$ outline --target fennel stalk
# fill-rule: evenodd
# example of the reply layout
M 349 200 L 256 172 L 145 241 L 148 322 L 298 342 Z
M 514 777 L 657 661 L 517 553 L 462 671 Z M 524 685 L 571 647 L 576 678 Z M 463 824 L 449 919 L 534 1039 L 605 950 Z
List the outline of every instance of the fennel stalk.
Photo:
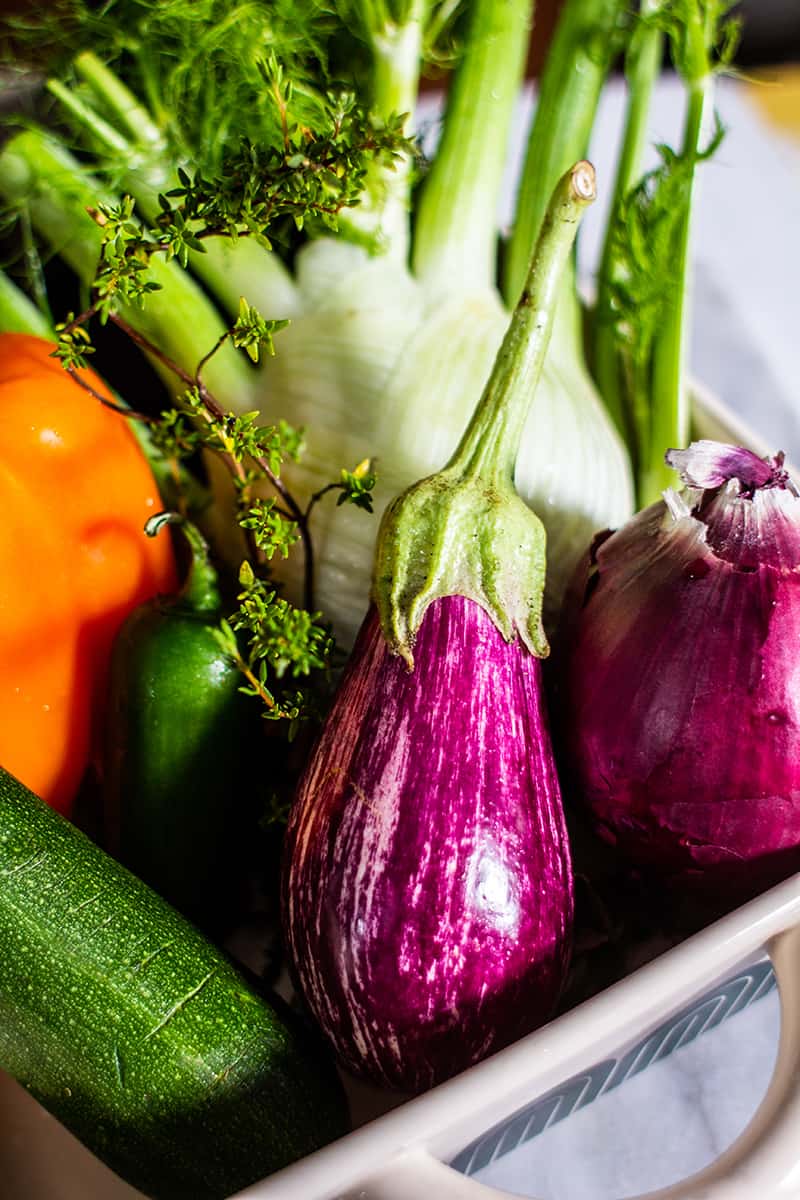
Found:
M 729 65 L 738 38 L 738 23 L 727 16 L 731 0 L 682 0 L 672 5 L 663 0 L 646 0 L 637 32 L 627 50 L 626 70 L 629 92 L 623 145 L 598 278 L 593 343 L 593 366 L 596 380 L 616 424 L 627 442 L 635 468 L 639 506 L 655 502 L 672 479 L 664 458 L 666 449 L 688 443 L 690 410 L 686 385 L 686 350 L 689 316 L 691 216 L 697 164 L 712 153 L 723 136 L 719 126 L 702 149 L 709 121 L 715 75 Z M 661 63 L 662 41 L 669 43 L 673 63 L 685 86 L 686 101 L 680 150 L 661 147 L 662 165 L 643 175 L 641 165 L 646 118 L 653 85 Z

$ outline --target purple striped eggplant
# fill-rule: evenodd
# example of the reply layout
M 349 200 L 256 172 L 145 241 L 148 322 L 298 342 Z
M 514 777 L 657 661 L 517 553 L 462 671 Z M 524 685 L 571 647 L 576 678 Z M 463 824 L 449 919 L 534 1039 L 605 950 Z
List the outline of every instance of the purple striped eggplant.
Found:
M 591 165 L 579 164 L 560 181 L 551 202 L 526 285 L 483 396 L 453 458 L 442 471 L 404 492 L 384 513 L 376 553 L 374 598 L 319 742 L 302 779 L 288 826 L 282 900 L 285 935 L 296 979 L 309 1007 L 347 1067 L 380 1083 L 415 1093 L 441 1081 L 541 1023 L 552 1011 L 565 977 L 570 949 L 573 876 L 542 694 L 540 657 L 548 652 L 541 621 L 545 568 L 544 527 L 513 490 L 513 471 L 519 440 L 549 339 L 561 276 L 582 211 L 595 195 Z
M 572 911 L 570 861 L 542 695 L 541 662 L 518 641 L 508 644 L 481 606 L 460 596 L 438 599 L 427 611 L 417 638 L 414 672 L 388 648 L 374 608 L 364 623 L 317 752 L 303 781 L 288 832 L 289 871 L 284 908 L 289 945 L 303 994 L 345 1063 L 353 1070 L 403 1090 L 421 1091 L 535 1027 L 550 1015 L 566 974 Z

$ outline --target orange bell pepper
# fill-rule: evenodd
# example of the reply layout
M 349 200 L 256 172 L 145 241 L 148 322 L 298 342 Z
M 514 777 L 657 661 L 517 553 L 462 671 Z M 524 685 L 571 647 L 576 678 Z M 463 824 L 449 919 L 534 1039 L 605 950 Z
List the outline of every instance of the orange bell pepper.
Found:
M 101 404 L 69 377 L 52 353 L 52 344 L 26 334 L 4 334 L 0 336 L 0 763 L 60 812 L 69 815 L 99 731 L 112 639 L 130 610 L 151 596 L 176 589 L 176 571 L 168 538 L 148 539 L 143 524 L 161 506 L 155 481 L 126 418 Z M 109 393 L 97 376 L 87 370 L 86 379 L 103 396 Z

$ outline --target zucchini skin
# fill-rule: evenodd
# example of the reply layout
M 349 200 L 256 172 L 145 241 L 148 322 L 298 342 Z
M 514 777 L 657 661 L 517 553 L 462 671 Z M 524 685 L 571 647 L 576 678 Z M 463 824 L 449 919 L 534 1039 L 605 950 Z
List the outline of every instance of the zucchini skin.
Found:
M 225 957 L 151 890 L 0 767 L 0 1064 L 117 1174 L 155 1200 L 220 1200 L 345 1133 L 346 1107 L 337 1078 L 316 1043 L 309 1045 L 242 979 Z

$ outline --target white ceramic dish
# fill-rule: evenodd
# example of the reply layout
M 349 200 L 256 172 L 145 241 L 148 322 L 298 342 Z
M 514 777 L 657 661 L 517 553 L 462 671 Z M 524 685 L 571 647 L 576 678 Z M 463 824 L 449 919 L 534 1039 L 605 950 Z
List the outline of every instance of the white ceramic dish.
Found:
M 781 999 L 781 1035 L 777 1064 L 769 1090 L 749 1127 L 726 1153 L 698 1176 L 648 1195 L 648 1200 L 768 1200 L 800 1195 L 800 876 L 796 876 L 732 913 L 598 995 L 453 1080 L 386 1113 L 388 1098 L 362 1090 L 355 1094 L 356 1120 L 367 1122 L 349 1136 L 239 1194 L 242 1200 L 457 1200 L 489 1200 L 507 1195 L 472 1179 L 465 1172 L 531 1132 L 536 1123 L 536 1101 L 557 1090 L 572 1097 L 570 1112 L 626 1081 L 634 1064 L 653 1061 L 715 1022 L 695 1019 L 696 1003 L 707 1003 L 708 992 L 736 971 L 750 982 L 750 1000 L 773 984 L 762 964 L 742 975 L 741 969 L 768 955 L 773 964 Z M 140 1195 L 115 1177 L 13 1082 L 0 1074 L 0 1192 L 4 1200 L 133 1200 Z M 695 435 L 744 444 L 766 455 L 760 440 L 711 396 L 696 388 Z
M 650 1038 L 663 1039 L 665 1022 L 738 965 L 756 959 L 765 948 L 773 964 L 781 997 L 781 1042 L 772 1083 L 750 1126 L 726 1153 L 698 1176 L 648 1195 L 646 1200 L 784 1200 L 800 1193 L 798 1138 L 800 1115 L 800 903 L 800 876 L 796 876 L 706 929 L 602 993 L 457 1078 L 408 1103 L 305 1160 L 240 1193 L 240 1200 L 465 1200 L 497 1200 L 507 1194 L 474 1181 L 446 1164 L 455 1160 L 465 1166 L 465 1149 L 472 1151 L 489 1136 L 510 1130 L 512 1121 L 530 1119 L 531 1100 L 578 1078 L 596 1077 L 597 1063 L 630 1061 L 627 1050 L 646 1055 Z

